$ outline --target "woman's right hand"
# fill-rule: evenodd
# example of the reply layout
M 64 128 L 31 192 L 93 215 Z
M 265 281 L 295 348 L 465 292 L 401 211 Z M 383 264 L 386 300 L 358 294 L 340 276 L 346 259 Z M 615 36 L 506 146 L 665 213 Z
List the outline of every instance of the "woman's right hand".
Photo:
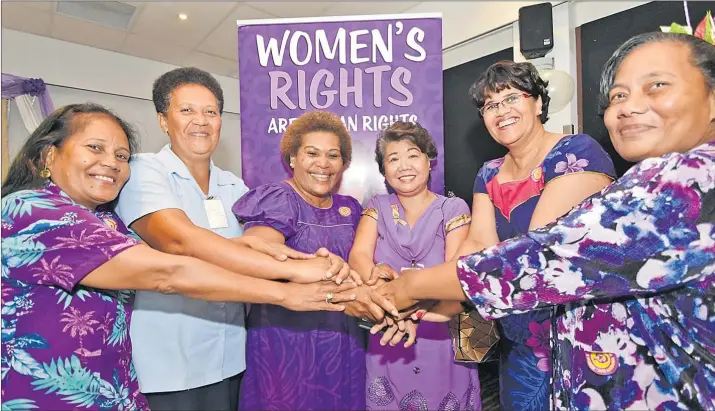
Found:
M 356 293 L 351 291 L 358 286 L 354 283 L 348 282 L 338 285 L 331 281 L 322 281 L 309 284 L 289 283 L 276 283 L 283 288 L 284 295 L 281 301 L 280 305 L 292 311 L 343 311 L 346 307 L 340 303 L 355 301 L 356 297 Z
M 289 262 L 297 268 L 293 271 L 293 275 L 289 280 L 296 283 L 310 283 L 328 280 L 340 284 L 345 281 L 359 285 L 362 285 L 362 281 L 358 273 L 351 269 L 341 258 L 339 266 L 336 266 L 336 260 L 328 257 L 324 257 L 317 253 L 318 257 L 309 260 L 295 261 Z
M 372 268 L 370 276 L 366 284 L 370 286 L 376 285 L 379 280 L 391 281 L 399 277 L 399 273 L 396 272 L 390 265 L 382 263 L 378 263 Z

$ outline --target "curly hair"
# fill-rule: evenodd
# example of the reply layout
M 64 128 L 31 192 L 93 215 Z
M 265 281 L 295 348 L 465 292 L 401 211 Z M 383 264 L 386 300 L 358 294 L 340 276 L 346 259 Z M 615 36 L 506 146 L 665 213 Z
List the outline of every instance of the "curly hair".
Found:
M 209 73 L 194 67 L 183 67 L 165 73 L 155 80 L 153 84 L 152 95 L 153 102 L 157 113 L 166 114 L 170 104 L 170 100 L 172 92 L 181 85 L 190 84 L 195 84 L 203 86 L 210 90 L 216 98 L 220 114 L 222 114 L 224 104 L 223 91 L 218 81 Z
M 280 148 L 281 155 L 286 165 L 290 164 L 290 157 L 297 155 L 298 151 L 302 144 L 303 138 L 308 133 L 321 131 L 332 133 L 339 138 L 340 151 L 344 166 L 350 163 L 352 154 L 352 144 L 351 137 L 346 127 L 340 118 L 335 114 L 323 111 L 314 111 L 303 114 L 295 120 L 288 126 L 281 139 Z
M 471 87 L 469 91 L 470 96 L 474 104 L 479 108 L 483 107 L 489 94 L 500 92 L 508 87 L 514 88 L 529 94 L 535 98 L 541 97 L 542 103 L 542 111 L 540 118 L 542 124 L 548 122 L 548 108 L 550 100 L 547 89 L 548 82 L 542 79 L 534 65 L 528 62 L 517 63 L 512 61 L 500 61 L 490 66 L 477 80 Z
M 385 176 L 385 167 L 384 162 L 386 154 L 387 145 L 392 142 L 398 142 L 404 140 L 408 140 L 417 146 L 427 156 L 429 160 L 433 160 L 438 156 L 438 151 L 435 143 L 429 131 L 416 122 L 411 122 L 397 121 L 385 129 L 380 132 L 376 143 L 375 154 L 375 159 L 378 165 L 380 173 Z

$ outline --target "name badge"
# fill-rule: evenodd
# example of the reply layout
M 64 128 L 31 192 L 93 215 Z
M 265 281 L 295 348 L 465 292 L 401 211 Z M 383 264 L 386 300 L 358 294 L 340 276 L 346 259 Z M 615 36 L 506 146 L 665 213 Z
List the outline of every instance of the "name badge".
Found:
M 204 201 L 204 205 L 207 218 L 209 225 L 211 229 L 222 228 L 226 228 L 229 226 L 226 214 L 224 208 L 223 203 L 219 199 L 213 198 L 209 198 Z

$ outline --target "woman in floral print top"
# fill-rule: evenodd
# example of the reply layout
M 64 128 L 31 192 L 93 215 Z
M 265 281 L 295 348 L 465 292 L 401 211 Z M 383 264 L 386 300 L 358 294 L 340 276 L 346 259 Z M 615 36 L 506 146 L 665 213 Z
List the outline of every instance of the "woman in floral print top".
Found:
M 123 410 L 148 409 L 146 400 L 140 393 L 132 362 L 129 330 L 134 289 L 180 294 L 203 300 L 277 303 L 298 310 L 342 310 L 341 305 L 325 302 L 326 293 L 333 292 L 338 301 L 352 300 L 352 296 L 338 293 L 352 287 L 324 282 L 308 284 L 282 283 L 243 276 L 193 258 L 163 254 L 137 241 L 113 212 L 108 209 L 129 177 L 129 160 L 137 145 L 137 139 L 130 126 L 103 107 L 92 104 L 73 104 L 59 109 L 46 118 L 29 138 L 15 160 L 2 187 L 2 351 L 1 356 L 2 410 Z M 323 279 L 328 265 L 313 271 L 313 282 Z M 273 258 L 245 249 L 257 258 L 273 263 Z M 286 274 L 294 275 L 296 266 L 286 261 Z
M 485 318 L 493 319 L 552 306 L 558 308 L 555 324 L 557 333 L 552 362 L 554 390 L 551 403 L 553 409 L 601 410 L 608 409 L 715 409 L 715 47 L 692 36 L 664 33 L 648 33 L 631 38 L 614 53 L 603 71 L 601 90 L 605 123 L 617 152 L 627 160 L 640 162 L 620 179 L 554 223 L 438 268 L 411 272 L 375 291 L 371 297 L 393 315 L 423 299 L 463 300 L 467 296 Z

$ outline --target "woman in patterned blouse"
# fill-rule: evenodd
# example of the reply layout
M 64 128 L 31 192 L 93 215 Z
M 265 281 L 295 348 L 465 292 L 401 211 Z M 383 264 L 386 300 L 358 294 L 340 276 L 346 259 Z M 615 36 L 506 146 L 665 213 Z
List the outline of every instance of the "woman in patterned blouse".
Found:
M 371 297 L 392 315 L 425 299 L 464 300 L 466 296 L 486 319 L 494 319 L 552 306 L 559 308 L 555 320 L 557 333 L 552 355 L 552 409 L 715 409 L 715 47 L 693 36 L 657 32 L 638 35 L 621 46 L 606 64 L 601 82 L 601 99 L 605 123 L 617 152 L 627 160 L 639 162 L 620 179 L 554 223 L 439 267 L 409 273 L 375 291 Z
M 2 409 L 87 410 L 130 410 L 147 408 L 146 400 L 140 393 L 132 363 L 129 330 L 134 289 L 183 294 L 192 298 L 214 301 L 235 301 L 279 304 L 295 310 L 319 310 L 341 311 L 344 307 L 325 301 L 327 293 L 334 292 L 333 301 L 352 301 L 353 295 L 337 294 L 352 286 L 317 282 L 326 276 L 324 267 L 301 279 L 312 284 L 283 283 L 243 276 L 194 258 L 164 254 L 136 241 L 110 207 L 129 177 L 129 161 L 137 146 L 136 136 L 129 125 L 104 108 L 93 104 L 72 104 L 59 109 L 46 118 L 30 136 L 13 163 L 2 187 L 2 389 Z M 245 249 L 259 259 L 272 259 L 255 251 Z M 306 271 L 294 265 L 285 274 Z

